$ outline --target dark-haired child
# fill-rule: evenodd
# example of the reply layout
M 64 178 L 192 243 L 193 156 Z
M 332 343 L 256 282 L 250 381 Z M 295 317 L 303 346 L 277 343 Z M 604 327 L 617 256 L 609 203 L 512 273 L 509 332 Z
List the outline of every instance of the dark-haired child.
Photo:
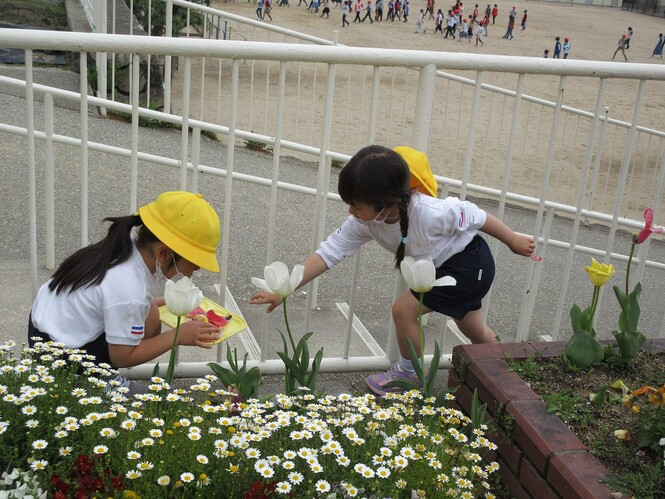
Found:
M 516 233 L 495 217 L 470 202 L 451 197 L 440 199 L 436 197 L 437 184 L 434 178 L 424 184 L 427 194 L 415 190 L 414 176 L 411 171 L 431 173 L 426 154 L 404 146 L 393 150 L 373 144 L 362 149 L 348 162 L 339 175 L 338 192 L 347 205 L 350 216 L 304 262 L 304 276 L 299 286 L 304 286 L 342 260 L 355 254 L 363 244 L 373 240 L 395 255 L 397 269 L 405 256 L 421 259 L 432 259 L 437 269 L 437 278 L 449 275 L 457 280 L 456 286 L 436 287 L 424 294 L 423 314 L 435 311 L 453 318 L 460 329 L 474 344 L 496 342 L 495 334 L 485 323 L 481 309 L 481 300 L 490 289 L 495 273 L 494 261 L 488 246 L 479 231 L 497 238 L 518 255 L 532 256 L 535 246 L 532 237 Z M 407 337 L 420 352 L 418 319 L 419 315 L 419 297 L 409 290 L 395 300 L 392 309 L 401 358 L 389 371 L 369 376 L 366 381 L 370 389 L 377 394 L 402 391 L 395 388 L 383 388 L 390 381 L 401 377 L 419 383 L 408 354 Z M 250 298 L 251 304 L 267 304 L 269 313 L 283 301 L 279 296 L 261 290 Z
M 181 274 L 190 277 L 199 267 L 215 272 L 219 271 L 216 255 L 220 234 L 219 218 L 212 207 L 199 195 L 182 191 L 164 193 L 132 215 L 105 219 L 111 223 L 105 238 L 72 254 L 58 268 L 50 279 L 40 289 L 34 301 L 29 319 L 28 338 L 30 347 L 40 340 L 60 342 L 69 348 L 81 349 L 94 356 L 98 364 L 108 364 L 115 368 L 135 366 L 149 361 L 170 350 L 173 345 L 175 330 L 162 333 L 157 304 L 153 297 L 153 288 L 158 278 L 173 278 Z M 188 321 L 180 325 L 178 344 L 211 348 L 220 330 L 207 322 Z M 127 387 L 130 383 L 122 378 L 121 383 Z

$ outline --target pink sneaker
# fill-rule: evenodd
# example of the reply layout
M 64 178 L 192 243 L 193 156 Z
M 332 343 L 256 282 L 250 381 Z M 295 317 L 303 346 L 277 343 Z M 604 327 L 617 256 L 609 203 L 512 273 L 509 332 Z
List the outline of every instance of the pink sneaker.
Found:
M 420 388 L 422 385 L 416 374 L 405 371 L 399 364 L 396 364 L 384 373 L 378 373 L 370 375 L 366 378 L 366 382 L 371 391 L 382 396 L 388 393 L 400 393 L 406 391 L 404 388 L 399 387 L 383 388 L 389 382 L 396 379 L 406 379 L 416 384 Z

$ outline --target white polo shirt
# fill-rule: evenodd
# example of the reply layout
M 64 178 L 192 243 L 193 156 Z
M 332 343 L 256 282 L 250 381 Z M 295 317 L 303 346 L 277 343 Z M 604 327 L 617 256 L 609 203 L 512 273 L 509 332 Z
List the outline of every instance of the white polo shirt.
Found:
M 452 256 L 462 251 L 486 222 L 486 212 L 470 202 L 451 197 L 441 200 L 417 192 L 412 195 L 408 210 L 409 219 L 408 242 L 405 247 L 405 255 L 419 259 L 431 256 L 437 268 Z M 400 244 L 402 235 L 399 222 L 393 223 L 382 222 L 364 225 L 351 215 L 345 221 L 342 226 L 329 236 L 316 251 L 329 268 L 343 259 L 351 256 L 357 252 L 363 244 L 373 239 L 381 246 L 394 254 Z
M 98 285 L 82 287 L 71 293 L 66 289 L 57 294 L 48 288 L 50 280 L 41 287 L 33 305 L 31 315 L 34 326 L 51 337 L 55 341 L 63 342 L 68 348 L 78 348 L 96 339 L 105 331 L 107 343 L 135 346 L 144 338 L 144 324 L 149 312 L 153 299 L 153 290 L 156 279 L 149 270 L 134 243 L 131 256 L 125 261 L 108 270 L 102 282 Z

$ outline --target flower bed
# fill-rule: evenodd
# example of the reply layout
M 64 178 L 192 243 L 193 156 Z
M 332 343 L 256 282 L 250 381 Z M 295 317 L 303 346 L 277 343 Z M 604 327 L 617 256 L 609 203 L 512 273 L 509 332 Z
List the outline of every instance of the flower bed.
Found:
M 473 390 L 477 388 L 480 401 L 487 404 L 487 416 L 494 421 L 496 430 L 490 437 L 498 446 L 496 453 L 488 452 L 486 457 L 500 464 L 500 475 L 505 486 L 515 498 L 541 497 L 546 498 L 609 498 L 612 491 L 599 481 L 609 474 L 604 466 L 557 416 L 548 412 L 545 403 L 516 373 L 510 372 L 505 357 L 522 360 L 538 355 L 547 358 L 562 355 L 566 342 L 528 342 L 512 344 L 460 345 L 453 350 L 453 368 L 450 373 L 449 386 L 459 386 L 456 395 L 456 403 L 465 413 L 470 414 Z M 643 350 L 654 352 L 665 352 L 665 339 L 649 340 L 642 346 Z
M 372 395 L 276 395 L 273 400 L 240 402 L 228 391 L 214 388 L 215 376 L 202 377 L 188 390 L 171 388 L 162 378 L 153 377 L 147 393 L 129 399 L 127 389 L 107 381 L 112 372 L 91 362 L 83 353 L 51 343 L 38 343 L 35 348 L 21 350 L 12 342 L 0 345 L 0 471 L 0 497 L 123 497 L 326 497 L 431 497 L 492 498 L 491 476 L 499 466 L 482 462 L 481 453 L 496 447 L 456 409 L 431 405 L 435 400 L 415 391 L 379 399 Z

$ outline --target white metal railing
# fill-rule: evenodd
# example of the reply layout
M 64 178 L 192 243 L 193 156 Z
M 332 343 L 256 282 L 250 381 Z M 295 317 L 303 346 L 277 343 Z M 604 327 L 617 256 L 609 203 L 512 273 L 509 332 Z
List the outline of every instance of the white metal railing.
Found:
M 579 61 L 545 61 L 529 58 L 274 43 L 59 33 L 56 38 L 49 32 L 0 30 L 0 46 L 26 49 L 26 80 L 0 77 L 0 90 L 5 87 L 25 89 L 27 123 L 23 127 L 11 124 L 8 117 L 0 118 L 0 132 L 26 137 L 28 150 L 32 279 L 37 287 L 36 178 L 35 141 L 79 147 L 81 167 L 81 243 L 88 243 L 88 152 L 101 151 L 129 161 L 130 209 L 137 207 L 139 160 L 180 169 L 178 188 L 197 190 L 201 176 L 224 178 L 222 233 L 230 234 L 234 181 L 264 186 L 270 194 L 270 214 L 265 234 L 266 262 L 280 257 L 274 253 L 277 191 L 283 190 L 316 199 L 312 247 L 317 246 L 324 235 L 327 202 L 339 198 L 328 191 L 332 160 L 346 161 L 358 147 L 376 142 L 393 146 L 406 143 L 449 161 L 452 154 L 460 156 L 452 175 L 437 175 L 443 192 L 496 200 L 500 218 L 510 203 L 528 208 L 532 222 L 524 231 L 537 235 L 543 264 L 529 263 L 524 284 L 516 294 L 517 339 L 528 339 L 536 323 L 538 333 L 559 337 L 563 316 L 576 292 L 569 280 L 580 270 L 572 267 L 577 254 L 588 254 L 619 263 L 627 260 L 614 246 L 622 228 L 631 232 L 641 228 L 640 211 L 650 205 L 662 216 L 665 161 L 661 132 L 638 126 L 649 83 L 665 80 L 665 68 L 650 65 Z M 181 104 L 174 102 L 172 114 L 141 107 L 139 91 L 131 91 L 128 104 L 88 95 L 87 54 L 99 52 L 130 55 L 132 89 L 140 89 L 141 59 L 149 55 L 181 58 L 176 77 L 180 82 Z M 81 52 L 81 76 L 79 93 L 34 84 L 31 51 L 39 48 Z M 229 67 L 223 72 L 227 81 L 212 118 L 206 106 L 197 118 L 188 112 L 196 79 L 192 66 L 206 59 Z M 114 144 L 88 138 L 88 105 L 131 114 L 131 143 Z M 147 117 L 182 126 L 179 158 L 139 149 L 139 118 Z M 273 147 L 273 162 L 271 178 L 233 171 L 235 150 L 240 140 L 260 141 Z M 249 83 L 253 72 L 240 70 L 248 64 L 262 69 L 266 85 L 263 134 L 252 133 L 240 117 L 239 101 L 256 92 Z M 320 96 L 305 119 L 317 124 L 304 145 L 286 120 L 289 97 L 298 96 L 306 73 L 311 75 L 309 91 Z M 638 82 L 631 122 L 609 119 L 605 110 L 606 86 L 622 80 Z M 279 165 L 287 150 L 319 162 L 316 188 L 279 181 Z M 562 90 L 568 78 L 585 78 L 596 93 L 594 112 L 584 112 L 564 107 Z M 81 135 L 54 131 L 58 119 L 48 95 L 80 102 Z M 200 134 L 205 131 L 226 139 L 226 168 L 199 162 Z M 635 278 L 656 287 L 665 268 L 663 257 L 649 258 L 649 242 L 640 248 Z M 556 177 L 567 131 L 566 116 L 580 117 L 573 128 L 583 154 Z M 524 95 L 525 79 L 532 77 L 555 77 L 557 101 L 549 103 Z M 371 369 L 395 356 L 394 335 L 389 335 L 385 359 L 348 359 L 348 326 L 346 355 L 324 362 L 329 369 L 363 365 Z M 494 168 L 484 163 L 485 147 L 478 149 L 478 139 L 489 134 L 496 119 L 505 133 L 505 147 L 493 147 Z M 603 224 L 608 230 L 596 247 L 589 245 L 578 234 L 587 222 Z M 513 161 L 534 139 L 543 169 L 526 171 L 527 161 Z M 516 91 L 491 88 L 482 82 L 491 74 L 517 76 Z M 444 137 L 454 132 L 462 144 L 443 157 L 438 151 L 437 126 L 442 126 Z M 538 294 L 546 272 L 553 271 L 561 283 L 557 298 Z M 665 333 L 663 318 L 654 308 L 644 311 L 643 323 L 662 337 Z M 34 95 L 45 95 L 47 122 L 42 132 L 34 122 Z M 232 236 L 223 239 L 220 287 L 227 288 L 229 247 L 234 243 Z M 390 105 L 384 114 L 380 112 L 379 87 L 383 73 L 388 73 Z M 572 232 L 561 236 L 551 232 L 556 215 L 572 220 Z M 563 268 L 547 268 L 547 254 L 558 249 L 565 251 Z M 609 204 L 589 195 L 589 187 L 604 181 L 603 193 L 611 198 Z M 474 89 L 471 98 L 450 98 L 453 84 Z M 345 137 L 340 145 L 336 132 L 347 129 L 363 131 L 360 138 Z M 537 320 L 544 299 L 553 312 L 544 325 Z M 359 76 L 360 99 L 349 98 L 350 81 Z M 623 149 L 620 161 L 602 148 L 604 142 Z M 529 123 L 530 107 L 537 104 L 541 116 L 536 127 Z M 474 71 L 475 80 L 461 81 L 449 71 Z M 500 115 L 491 110 L 495 94 L 503 98 Z M 448 121 L 466 126 L 463 133 L 444 129 Z M 443 102 L 442 121 L 432 111 L 434 102 Z M 316 305 L 316 287 L 308 294 L 308 309 Z M 355 268 L 352 290 L 364 278 Z M 631 195 L 642 190 L 644 195 L 632 207 Z M 607 139 L 609 125 L 623 132 Z M 531 190 L 522 188 L 527 175 L 532 175 Z M 489 90 L 487 112 L 483 115 L 484 92 Z M 47 206 L 53 206 L 51 189 L 47 189 Z M 463 121 L 458 114 L 485 118 Z M 553 185 L 563 182 L 566 188 L 554 191 Z M 259 361 L 269 362 L 263 347 Z M 403 86 L 396 88 L 397 75 L 403 78 Z M 468 113 L 459 106 L 459 102 L 469 103 Z M 493 296 L 487 306 L 491 321 Z M 393 116 L 392 101 L 400 112 Z M 354 316 L 352 299 L 349 316 Z M 607 169 L 601 167 L 610 156 Z
M 439 69 L 431 103 L 434 108 L 429 127 L 430 136 L 424 146 L 438 175 L 459 178 L 469 171 L 467 180 L 482 185 L 496 185 L 502 182 L 501 174 L 510 143 L 511 173 L 519 180 L 511 182 L 511 191 L 540 198 L 543 183 L 542 150 L 554 112 L 561 113 L 556 147 L 551 158 L 553 177 L 549 182 L 564 184 L 557 202 L 575 204 L 580 171 L 577 166 L 586 160 L 586 138 L 590 136 L 595 113 L 564 103 L 555 111 L 555 101 L 522 93 L 520 101 L 528 104 L 512 127 L 507 126 L 515 106 L 515 90 L 481 82 L 477 114 L 468 111 L 466 94 L 475 87 L 477 80 Z M 409 88 L 419 77 L 412 66 L 397 66 L 378 68 L 336 65 L 335 102 L 346 100 L 342 113 L 334 118 L 331 149 L 342 151 L 358 149 L 370 135 L 379 143 L 403 143 L 408 140 L 411 128 L 410 112 L 415 104 L 415 95 Z M 598 142 L 592 157 L 591 181 L 583 205 L 590 210 L 612 211 L 611 183 L 622 159 L 617 147 L 626 141 L 633 116 L 630 108 L 613 109 L 613 97 L 635 91 L 625 80 L 609 77 L 604 88 L 607 94 L 593 138 Z M 208 122 L 227 123 L 228 113 L 223 97 L 230 73 L 221 60 L 211 65 L 203 58 L 191 62 L 187 103 L 183 101 L 183 93 L 172 93 L 171 84 L 184 76 L 181 68 L 175 71 L 172 78 L 165 77 L 163 107 L 177 114 L 191 115 Z M 174 7 L 186 9 L 188 21 L 197 15 L 204 19 L 202 37 L 218 39 L 233 31 L 248 40 L 329 46 L 336 44 L 336 32 L 327 40 L 183 0 L 153 0 L 166 5 L 167 19 L 172 19 Z M 284 119 L 284 139 L 314 145 L 315 137 L 321 136 L 323 123 L 315 117 L 323 112 L 319 90 L 326 84 L 317 64 L 308 73 L 299 63 L 289 82 L 295 92 L 285 94 L 285 107 L 297 110 Z M 643 181 L 657 171 L 665 150 L 665 132 L 654 129 L 660 122 L 654 117 L 650 121 L 651 126 L 637 126 L 636 151 L 626 177 L 627 186 L 620 212 L 625 217 L 639 218 L 642 206 L 654 199 L 654 184 Z M 274 63 L 249 58 L 240 66 L 241 76 L 250 87 L 247 106 L 237 110 L 236 121 L 239 128 L 272 137 L 273 119 L 271 89 L 274 85 Z M 598 99 L 592 88 L 581 88 L 572 84 L 574 101 L 584 105 Z M 524 79 L 524 86 L 548 80 L 554 93 L 559 83 L 545 72 L 535 71 Z M 152 66 L 148 54 L 146 106 L 151 108 L 150 71 Z M 652 84 L 645 90 L 647 102 L 658 99 L 659 89 Z M 471 119 L 482 122 L 483 131 L 470 141 L 466 131 L 478 127 Z M 164 56 L 164 75 L 171 75 L 171 56 Z M 474 151 L 463 162 L 458 160 L 467 149 Z M 366 119 L 369 110 L 376 114 L 376 121 Z M 387 81 L 391 84 L 388 94 L 384 97 Z M 189 29 L 181 36 L 190 37 L 193 30 Z M 167 36 L 173 36 L 167 20 Z M 372 95 L 375 101 L 368 103 L 367 95 Z M 517 134 L 511 142 L 512 128 Z M 309 113 L 300 112 L 307 106 Z M 381 86 L 382 96 L 376 91 Z

